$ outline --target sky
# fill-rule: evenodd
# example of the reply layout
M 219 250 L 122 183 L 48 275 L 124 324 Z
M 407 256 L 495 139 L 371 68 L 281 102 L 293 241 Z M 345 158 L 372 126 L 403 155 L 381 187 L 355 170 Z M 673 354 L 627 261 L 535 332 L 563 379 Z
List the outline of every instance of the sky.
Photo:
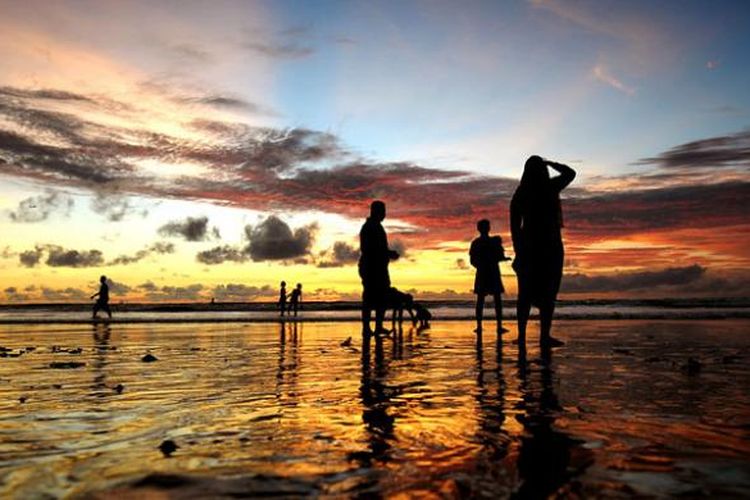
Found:
M 477 220 L 487 217 L 512 256 L 507 210 L 526 158 L 534 153 L 572 166 L 579 175 L 563 196 L 565 257 L 562 297 L 750 297 L 750 217 L 746 208 L 750 187 L 750 5 L 747 1 L 565 1 L 468 2 L 248 1 L 0 1 L 0 302 L 86 302 L 104 273 L 110 278 L 113 301 L 274 301 L 280 280 L 303 284 L 306 300 L 358 299 L 361 289 L 357 273 L 358 233 L 373 199 L 383 199 L 389 208 L 385 224 L 391 245 L 404 255 L 390 266 L 393 285 L 424 298 L 469 298 L 474 278 L 467 257 Z M 509 264 L 500 267 L 509 296 L 516 294 L 515 278 Z

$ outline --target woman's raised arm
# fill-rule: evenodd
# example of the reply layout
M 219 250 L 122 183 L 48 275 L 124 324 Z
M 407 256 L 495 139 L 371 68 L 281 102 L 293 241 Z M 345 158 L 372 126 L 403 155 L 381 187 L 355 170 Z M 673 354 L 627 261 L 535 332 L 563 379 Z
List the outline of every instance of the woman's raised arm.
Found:
M 560 175 L 550 180 L 556 188 L 560 191 L 569 185 L 574 179 L 576 175 L 576 171 L 566 165 L 559 163 L 550 161 L 546 161 L 546 164 L 553 169 L 560 173 Z

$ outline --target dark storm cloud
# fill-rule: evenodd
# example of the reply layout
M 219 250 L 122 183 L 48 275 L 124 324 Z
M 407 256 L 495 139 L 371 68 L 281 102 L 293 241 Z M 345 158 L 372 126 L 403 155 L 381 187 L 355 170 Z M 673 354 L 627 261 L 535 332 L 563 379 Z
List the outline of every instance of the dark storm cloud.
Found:
M 148 300 L 157 301 L 162 301 L 175 300 L 179 301 L 186 300 L 196 300 L 203 298 L 202 293 L 205 288 L 202 284 L 197 283 L 184 286 L 173 286 L 169 285 L 159 286 L 154 286 L 147 289 L 142 286 L 140 288 L 145 291 L 145 295 Z
M 77 268 L 101 266 L 104 261 L 103 256 L 101 251 L 96 249 L 88 250 L 77 250 L 65 249 L 56 245 L 49 245 L 46 247 L 47 255 L 46 265 L 52 267 L 72 267 Z
M 746 130 L 739 133 L 694 141 L 679 145 L 655 157 L 641 159 L 638 163 L 654 165 L 666 168 L 705 168 L 750 167 L 750 130 Z
M 248 226 L 246 230 L 249 242 L 247 250 L 253 261 L 280 260 L 290 260 L 308 257 L 318 226 L 312 225 L 298 228 L 293 231 L 284 221 L 273 215 L 254 227 Z
M 44 195 L 35 196 L 24 199 L 20 202 L 16 210 L 11 211 L 9 215 L 12 221 L 22 223 L 29 223 L 40 222 L 45 220 L 54 213 L 68 216 L 74 204 L 72 197 L 66 195 L 55 191 L 49 191 Z
M 358 249 L 346 242 L 338 241 L 334 243 L 332 248 L 324 252 L 320 255 L 320 259 L 316 263 L 317 267 L 325 268 L 334 267 L 339 267 L 356 263 L 359 259 L 360 253 Z
M 214 265 L 221 264 L 225 262 L 243 262 L 249 260 L 250 258 L 246 248 L 239 248 L 228 245 L 223 245 L 199 252 L 196 256 L 196 260 L 201 263 L 209 265 Z
M 667 268 L 655 271 L 626 272 L 607 275 L 591 276 L 579 273 L 564 275 L 561 291 L 570 293 L 591 292 L 618 292 L 642 289 L 650 289 L 665 286 L 684 286 L 700 280 L 706 272 L 706 268 L 696 264 L 691 266 Z
M 172 221 L 160 227 L 158 231 L 160 235 L 170 237 L 181 237 L 188 241 L 194 242 L 199 241 L 205 241 L 213 236 L 218 238 L 218 229 L 214 228 L 209 232 L 208 217 L 188 217 L 181 221 Z
M 40 262 L 44 252 L 44 249 L 38 246 L 34 250 L 30 250 L 24 251 L 19 254 L 19 261 L 23 267 L 34 267 Z
M 72 267 L 76 268 L 100 266 L 104 261 L 103 256 L 101 251 L 95 249 L 87 250 L 76 250 L 66 249 L 60 246 L 47 244 L 49 245 L 38 245 L 32 250 L 23 251 L 19 255 L 20 264 L 26 267 L 33 267 L 40 263 L 46 253 L 46 257 L 45 265 L 52 267 Z
M 158 255 L 171 254 L 176 250 L 174 244 L 165 242 L 157 242 L 139 251 L 132 255 L 121 255 L 108 263 L 108 265 L 129 265 L 140 261 L 154 254 Z

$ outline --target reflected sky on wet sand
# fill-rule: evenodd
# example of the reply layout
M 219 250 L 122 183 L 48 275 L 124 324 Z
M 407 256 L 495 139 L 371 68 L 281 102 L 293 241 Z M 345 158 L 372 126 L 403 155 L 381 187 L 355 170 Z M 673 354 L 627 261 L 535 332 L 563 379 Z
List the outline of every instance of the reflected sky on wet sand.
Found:
M 499 347 L 491 333 L 478 342 L 469 322 L 437 323 L 422 333 L 406 327 L 400 335 L 363 345 L 357 323 L 172 325 L 7 325 L 0 329 L 0 492 L 11 497 L 100 493 L 113 496 L 157 490 L 176 498 L 189 494 L 231 496 L 244 492 L 349 495 L 430 493 L 448 496 L 543 496 L 556 493 L 586 496 L 623 494 L 713 496 L 750 494 L 750 447 L 747 443 L 750 384 L 747 365 L 747 321 L 560 321 L 555 333 L 568 342 L 548 359 L 536 346 L 536 330 L 531 330 L 528 351 L 520 360 L 513 329 Z M 169 438 L 180 447 L 167 459 L 157 447 Z M 141 361 L 148 352 L 158 359 L 149 363 Z

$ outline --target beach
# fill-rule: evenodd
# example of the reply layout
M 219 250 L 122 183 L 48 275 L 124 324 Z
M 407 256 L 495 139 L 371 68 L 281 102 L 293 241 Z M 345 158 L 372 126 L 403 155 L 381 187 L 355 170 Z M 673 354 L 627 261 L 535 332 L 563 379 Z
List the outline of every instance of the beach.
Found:
M 553 333 L 567 343 L 548 359 L 539 352 L 537 324 L 531 323 L 526 357 L 520 359 L 514 323 L 498 345 L 492 321 L 478 343 L 471 321 L 434 321 L 431 329 L 419 332 L 405 324 L 402 333 L 363 345 L 359 323 L 352 321 L 278 322 L 35 324 L 0 324 L 0 496 L 12 498 L 84 497 L 95 498 L 176 498 L 257 495 L 492 497 L 564 495 L 574 497 L 747 497 L 750 493 L 750 373 L 747 360 L 749 319 L 716 320 L 606 319 L 556 321 Z M 179 446 L 169 457 L 158 448 L 167 439 Z

